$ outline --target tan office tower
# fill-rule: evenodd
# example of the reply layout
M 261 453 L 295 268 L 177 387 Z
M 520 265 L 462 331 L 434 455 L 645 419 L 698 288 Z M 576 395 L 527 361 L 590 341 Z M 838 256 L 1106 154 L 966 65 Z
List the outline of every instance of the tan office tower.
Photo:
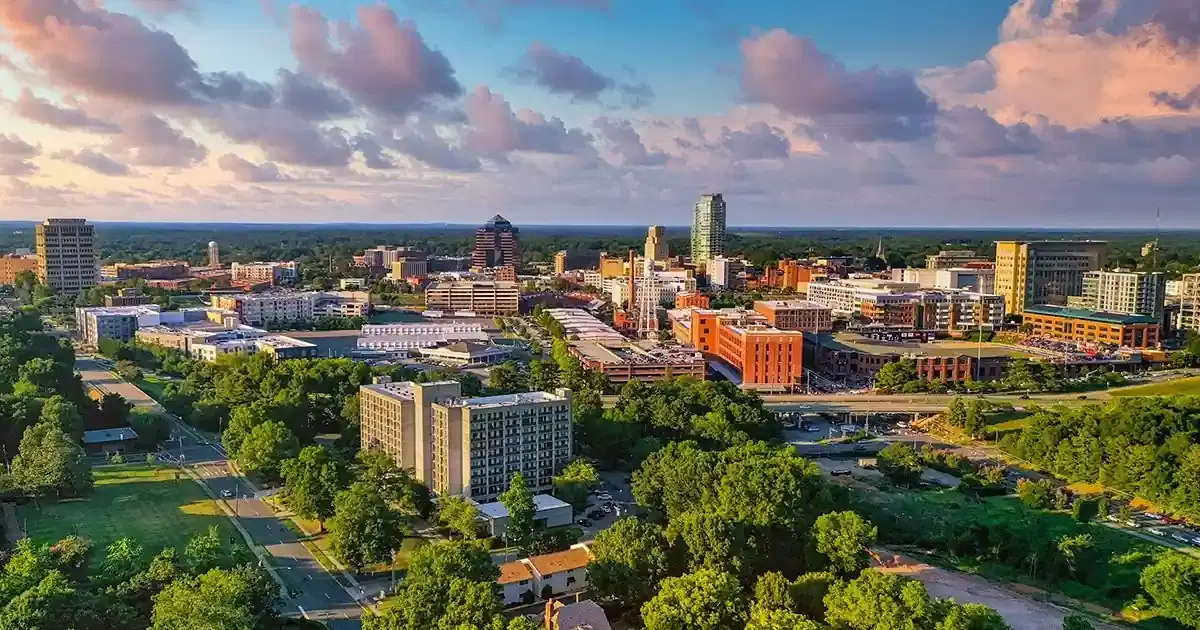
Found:
M 1083 295 L 1083 278 L 1087 272 L 1101 269 L 1107 261 L 1107 243 L 1100 241 L 998 241 L 996 252 L 995 292 L 1004 297 L 1007 313 L 1021 313 L 1026 306 L 1037 304 L 1065 305 L 1067 297 Z
M 559 276 L 563 275 L 566 271 L 567 265 L 567 250 L 563 250 L 556 253 L 554 257 L 554 273 Z
M 663 261 L 667 259 L 669 255 L 668 248 L 665 238 L 665 228 L 662 226 L 649 226 L 648 233 L 645 243 L 645 248 L 644 257 L 654 261 Z
M 100 277 L 99 258 L 95 243 L 94 225 L 88 225 L 85 219 L 69 218 L 50 218 L 36 228 L 37 275 L 40 282 L 55 291 L 67 293 L 79 293 L 97 285 Z
M 695 204 L 691 234 L 691 261 L 701 266 L 710 260 L 724 255 L 726 231 L 726 206 L 721 193 L 702 195 L 699 201 Z
M 512 473 L 521 471 L 534 493 L 552 490 L 553 476 L 569 462 L 572 445 L 571 393 L 568 389 L 463 399 L 458 381 L 431 383 L 381 382 L 360 388 L 361 447 L 381 449 L 393 457 L 399 467 L 412 470 L 414 477 L 439 495 L 461 495 L 480 502 L 493 500 L 506 490 Z

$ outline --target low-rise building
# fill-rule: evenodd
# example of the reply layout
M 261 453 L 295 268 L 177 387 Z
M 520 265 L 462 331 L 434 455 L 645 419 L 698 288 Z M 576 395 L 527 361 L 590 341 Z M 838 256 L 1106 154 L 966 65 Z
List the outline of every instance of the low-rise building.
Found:
M 92 455 L 107 455 L 126 452 L 134 447 L 139 436 L 137 432 L 130 426 L 84 431 L 81 441 L 86 452 Z
M 980 256 L 973 250 L 942 250 L 938 254 L 926 255 L 926 267 L 929 269 L 943 269 L 959 267 L 963 267 L 969 263 L 982 262 L 989 262 L 987 258 Z
M 5 255 L 0 257 L 0 285 L 12 285 L 16 283 L 17 276 L 24 272 L 29 272 L 36 275 L 38 264 L 38 259 L 34 256 L 27 256 Z
M 592 558 L 588 544 L 574 544 L 566 551 L 530 557 L 500 565 L 500 576 L 497 581 L 500 586 L 505 605 L 512 605 L 527 601 L 535 601 L 564 594 L 584 590 L 587 586 L 587 568 Z M 562 626 L 560 617 L 560 627 L 565 630 L 571 626 Z
M 794 330 L 819 332 L 832 330 L 832 311 L 828 306 L 805 300 L 763 300 L 754 302 L 754 310 L 765 317 L 768 325 L 783 330 Z
M 129 288 L 120 290 L 118 294 L 104 296 L 105 307 L 137 306 L 150 304 L 152 300 L 151 296 L 138 293 L 137 289 Z
M 711 303 L 709 296 L 696 292 L 681 292 L 676 294 L 674 307 L 675 309 L 698 308 L 706 309 L 710 307 Z
M 833 334 L 813 334 L 808 336 L 808 346 L 811 350 L 810 357 L 819 371 L 832 379 L 865 382 L 886 364 L 907 358 L 913 360 L 918 374 L 929 381 L 960 382 L 975 380 L 996 380 L 1002 378 L 1013 356 L 1028 356 L 1000 346 L 972 344 L 961 342 L 896 342 L 875 340 L 857 333 Z
M 212 305 L 216 308 L 236 312 L 244 324 L 255 326 L 311 321 L 314 316 L 314 308 L 316 301 L 316 293 L 273 292 L 256 294 L 212 295 Z
M 1022 326 L 1028 326 L 1032 335 L 1077 342 L 1088 342 L 1143 349 L 1157 348 L 1161 341 L 1161 326 L 1157 318 L 1151 315 L 1112 313 L 1108 312 L 1047 305 L 1027 306 L 1023 313 Z
M 565 502 L 550 495 L 542 494 L 533 495 L 535 511 L 533 520 L 536 524 L 546 528 L 558 527 L 572 525 L 574 517 L 572 506 Z M 501 537 L 505 535 L 509 516 L 507 509 L 501 501 L 496 501 L 476 505 L 479 515 L 478 519 L 491 537 Z
M 767 325 L 766 317 L 757 312 L 738 309 L 686 309 L 669 311 L 676 339 L 718 360 L 710 364 L 744 388 L 775 390 L 787 390 L 794 386 L 803 373 L 803 332 L 785 331 Z
M 299 270 L 296 261 L 278 262 L 265 262 L 258 261 L 247 263 L 232 263 L 230 271 L 232 284 L 267 284 L 272 286 L 295 283 L 299 280 Z
M 512 348 L 503 346 L 479 343 L 459 342 L 437 347 L 418 349 L 422 356 L 442 364 L 465 367 L 493 365 L 507 361 L 512 356 Z
M 332 316 L 353 317 L 367 317 L 371 311 L 371 294 L 367 291 L 326 291 L 315 293 L 313 300 L 313 317 L 328 317 Z
M 361 350 L 376 350 L 399 351 L 438 347 L 459 343 L 488 343 L 489 337 L 482 324 L 475 322 L 431 322 L 364 325 L 360 331 L 360 336 L 356 345 Z
M 612 383 L 618 384 L 633 380 L 649 382 L 687 376 L 702 380 L 706 378 L 706 362 L 700 352 L 690 347 L 677 348 L 662 346 L 654 342 L 606 341 L 571 341 L 568 346 L 569 350 L 585 367 L 605 374 Z
M 550 317 L 562 325 L 567 338 L 580 341 L 609 342 L 621 343 L 627 339 L 616 330 L 598 319 L 583 309 L 573 308 L 554 308 L 543 311 Z
M 495 281 L 452 281 L 450 282 L 435 282 L 425 290 L 426 306 L 427 310 L 451 313 L 472 313 L 482 316 L 513 315 L 519 312 L 520 291 L 517 282 Z
M 339 288 L 344 291 L 353 290 L 364 290 L 370 287 L 369 279 L 364 278 L 343 278 L 339 280 Z
M 212 337 L 190 345 L 190 354 L 194 358 L 213 363 L 221 356 L 233 354 L 253 355 L 261 353 L 269 355 L 277 360 L 301 358 L 315 358 L 319 356 L 318 346 L 309 342 L 281 335 L 266 335 L 243 338 L 218 340 Z
M 187 261 L 177 260 L 158 260 L 142 263 L 115 263 L 101 268 L 101 276 L 106 279 L 119 280 L 141 279 L 154 280 L 171 280 L 187 277 L 190 273 L 190 265 Z
M 152 326 L 160 323 L 161 310 L 158 305 L 150 304 L 146 305 L 119 307 L 82 307 L 75 310 L 76 327 L 79 338 L 87 347 L 98 347 L 100 339 L 112 339 L 120 341 L 131 341 L 140 326 Z

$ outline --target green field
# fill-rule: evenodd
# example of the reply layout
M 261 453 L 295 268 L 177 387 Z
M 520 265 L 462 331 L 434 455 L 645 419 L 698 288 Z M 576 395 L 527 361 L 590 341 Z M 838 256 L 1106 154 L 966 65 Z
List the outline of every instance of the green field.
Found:
M 988 424 L 987 429 L 988 434 L 996 438 L 1002 437 L 1006 433 L 1018 431 L 1022 430 L 1029 425 L 1031 418 L 1031 414 L 1025 411 L 1007 411 L 987 415 L 987 420 Z
M 163 391 L 169 381 L 153 375 L 145 375 L 136 381 L 135 385 L 156 401 L 161 399 Z
M 1110 396 L 1157 396 L 1180 395 L 1200 395 L 1200 377 L 1192 377 L 1151 384 L 1110 390 Z
M 44 502 L 40 508 L 32 503 L 19 507 L 17 516 L 30 537 L 39 542 L 52 543 L 66 536 L 77 535 L 91 539 L 96 550 L 101 550 L 116 539 L 127 536 L 136 539 L 150 555 L 167 546 L 175 546 L 181 551 L 191 537 L 215 525 L 221 529 L 223 538 L 228 540 L 234 529 L 217 504 L 191 479 L 182 475 L 175 481 L 176 470 L 171 468 L 151 469 L 143 465 L 121 466 L 94 468 L 95 489 L 92 495 L 82 499 L 56 503 Z

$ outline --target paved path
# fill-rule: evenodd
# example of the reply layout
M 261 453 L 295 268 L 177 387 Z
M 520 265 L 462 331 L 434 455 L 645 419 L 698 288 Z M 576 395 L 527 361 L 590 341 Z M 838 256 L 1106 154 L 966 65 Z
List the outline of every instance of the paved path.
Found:
M 272 564 L 291 591 L 299 593 L 283 602 L 293 610 L 285 610 L 284 614 L 301 614 L 326 623 L 332 630 L 360 630 L 362 610 L 349 583 L 325 571 L 294 534 L 265 502 L 257 497 L 244 478 L 231 473 L 225 451 L 218 442 L 201 434 L 173 416 L 172 436 L 163 446 L 162 459 L 191 468 L 200 483 L 214 496 L 228 496 L 225 501 L 234 513 L 229 516 L 272 556 Z M 137 407 L 162 409 L 160 405 L 136 386 L 122 380 L 97 360 L 76 356 L 76 366 L 84 383 L 105 392 L 117 392 Z

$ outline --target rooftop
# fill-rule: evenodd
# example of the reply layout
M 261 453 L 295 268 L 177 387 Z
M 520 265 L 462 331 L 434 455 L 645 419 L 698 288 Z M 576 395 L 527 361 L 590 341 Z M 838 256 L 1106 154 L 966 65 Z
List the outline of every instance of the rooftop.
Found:
M 828 306 L 823 304 L 806 300 L 794 299 L 792 300 L 762 300 L 754 303 L 757 305 L 761 304 L 768 308 L 776 310 L 783 309 L 822 310 L 829 310 Z
M 501 407 L 550 402 L 565 402 L 565 398 L 552 393 L 540 391 L 501 395 L 470 398 L 462 398 L 447 402 L 447 406 L 477 408 Z
M 118 442 L 135 439 L 139 436 L 133 428 L 128 426 L 116 428 L 85 431 L 82 438 L 83 444 L 101 444 Z
M 538 494 L 533 497 L 535 508 L 535 512 L 539 512 L 554 509 L 569 508 L 571 505 L 552 496 L 544 494 Z M 481 516 L 491 519 L 507 518 L 508 512 L 503 503 L 499 501 L 476 505 Z
M 1153 315 L 1127 314 L 1040 304 L 1026 307 L 1023 312 L 1041 315 L 1077 319 L 1122 325 L 1139 324 L 1153 324 L 1159 322 Z
M 585 546 L 580 545 L 564 551 L 538 556 L 532 556 L 528 558 L 529 563 L 533 565 L 534 569 L 543 576 L 587 567 L 591 560 L 591 554 Z
M 874 340 L 854 333 L 820 334 L 815 342 L 824 348 L 846 351 L 856 351 L 870 354 L 887 355 L 908 355 L 942 357 L 949 357 L 966 355 L 989 357 L 1029 357 L 1033 355 L 1012 347 L 996 344 L 959 341 L 937 341 L 928 343 L 916 342 L 891 342 Z
M 703 360 L 695 348 L 654 346 L 648 349 L 629 341 L 616 342 L 600 341 L 573 341 L 568 344 L 586 359 L 606 364 L 650 364 L 659 363 L 684 364 Z
M 518 583 L 522 581 L 533 579 L 533 574 L 530 568 L 521 560 L 509 562 L 499 565 L 500 575 L 496 582 L 502 585 L 505 584 Z
M 592 600 L 585 600 L 565 605 L 558 609 L 555 614 L 556 624 L 555 630 L 611 630 L 611 626 L 603 609 Z

